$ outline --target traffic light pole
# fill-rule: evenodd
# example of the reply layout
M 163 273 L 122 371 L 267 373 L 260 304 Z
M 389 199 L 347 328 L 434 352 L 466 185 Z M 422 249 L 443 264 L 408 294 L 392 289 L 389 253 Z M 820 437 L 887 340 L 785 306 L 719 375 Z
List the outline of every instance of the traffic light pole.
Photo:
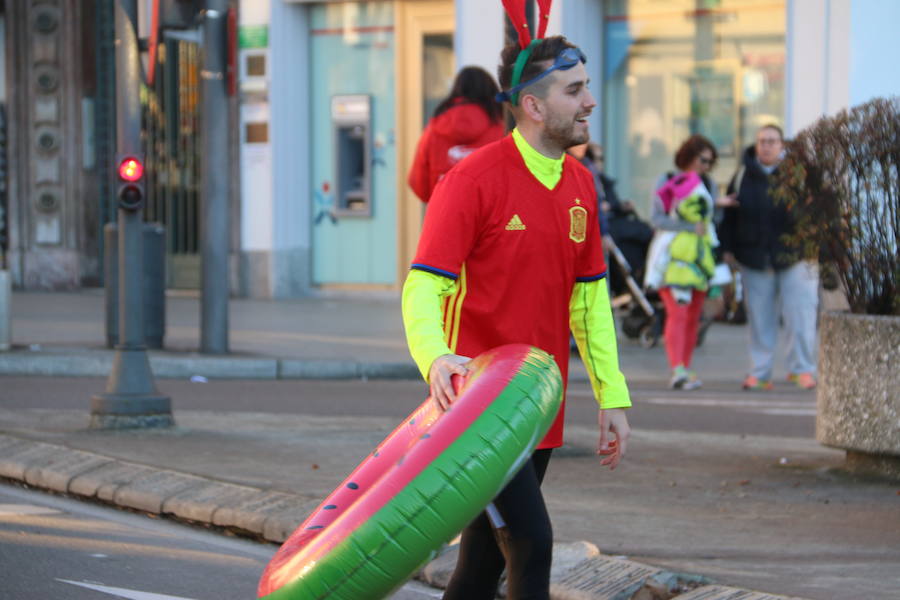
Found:
M 120 187 L 118 196 L 119 274 L 119 342 L 105 393 L 92 396 L 90 427 L 106 429 L 168 427 L 174 424 L 171 409 L 171 400 L 156 390 L 146 350 L 144 336 L 142 285 L 143 273 L 143 233 L 142 229 L 143 187 L 143 156 L 141 138 L 140 70 L 138 43 L 136 31 L 137 7 L 136 0 L 118 0 L 115 6 L 115 29 L 117 152 L 127 158 L 117 167 L 119 177 L 129 183 Z
M 203 62 L 201 74 L 202 117 L 201 196 L 202 211 L 201 230 L 202 267 L 201 310 L 201 352 L 213 354 L 223 354 L 229 352 L 228 335 L 229 266 L 230 210 L 228 188 L 229 177 L 228 140 L 228 101 L 226 83 L 226 29 L 228 0 L 207 0 L 203 18 Z

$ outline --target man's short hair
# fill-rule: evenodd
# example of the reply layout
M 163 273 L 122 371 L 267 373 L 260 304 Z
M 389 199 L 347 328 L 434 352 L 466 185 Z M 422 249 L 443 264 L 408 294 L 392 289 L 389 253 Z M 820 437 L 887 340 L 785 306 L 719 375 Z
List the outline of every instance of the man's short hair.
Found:
M 547 62 L 552 63 L 565 48 L 572 48 L 577 47 L 562 36 L 553 36 L 542 39 L 532 47 L 532 51 L 523 69 L 519 83 L 527 81 L 543 72 L 548 66 Z M 502 90 L 509 90 L 512 86 L 512 77 L 515 64 L 521 50 L 520 46 L 516 42 L 506 46 L 501 53 L 501 63 L 498 69 L 498 80 Z M 548 76 L 538 82 L 533 86 L 529 86 L 520 92 L 520 96 L 526 92 L 543 98 L 553 78 Z
M 757 133 L 761 131 L 766 129 L 770 129 L 774 131 L 778 134 L 781 141 L 784 141 L 784 134 L 782 128 L 778 125 L 774 123 L 767 123 L 760 127 L 757 131 Z

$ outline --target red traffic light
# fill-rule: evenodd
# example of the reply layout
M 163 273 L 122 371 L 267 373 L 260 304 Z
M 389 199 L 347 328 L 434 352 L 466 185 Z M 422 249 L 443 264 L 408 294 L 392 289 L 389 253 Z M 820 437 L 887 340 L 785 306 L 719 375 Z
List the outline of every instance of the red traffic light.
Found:
M 142 177 L 144 170 L 143 164 L 136 157 L 126 157 L 119 164 L 118 172 L 121 179 L 126 181 L 133 182 L 137 181 Z

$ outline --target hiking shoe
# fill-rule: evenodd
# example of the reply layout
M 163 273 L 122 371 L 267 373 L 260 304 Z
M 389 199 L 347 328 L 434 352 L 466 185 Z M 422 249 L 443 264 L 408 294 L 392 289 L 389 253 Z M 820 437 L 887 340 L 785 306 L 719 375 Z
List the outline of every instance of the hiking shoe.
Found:
M 810 390 L 816 388 L 816 381 L 814 377 L 811 373 L 806 372 L 797 374 L 791 372 L 788 376 L 788 381 L 794 383 L 799 387 L 803 389 Z
M 774 387 L 771 381 L 759 379 L 749 374 L 742 383 L 742 389 L 750 391 L 771 391 Z
M 673 389 L 683 389 L 690 379 L 690 372 L 684 367 L 679 365 L 673 369 L 669 385 Z

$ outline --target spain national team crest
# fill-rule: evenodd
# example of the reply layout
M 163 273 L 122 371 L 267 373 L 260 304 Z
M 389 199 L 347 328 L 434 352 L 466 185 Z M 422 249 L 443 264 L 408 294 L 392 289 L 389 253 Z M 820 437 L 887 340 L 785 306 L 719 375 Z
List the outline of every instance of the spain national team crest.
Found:
M 569 235 L 570 239 L 577 243 L 581 243 L 585 241 L 586 237 L 587 221 L 587 210 L 583 207 L 579 205 L 569 208 L 570 216 L 570 230 Z M 576 200 L 580 205 L 580 200 Z

